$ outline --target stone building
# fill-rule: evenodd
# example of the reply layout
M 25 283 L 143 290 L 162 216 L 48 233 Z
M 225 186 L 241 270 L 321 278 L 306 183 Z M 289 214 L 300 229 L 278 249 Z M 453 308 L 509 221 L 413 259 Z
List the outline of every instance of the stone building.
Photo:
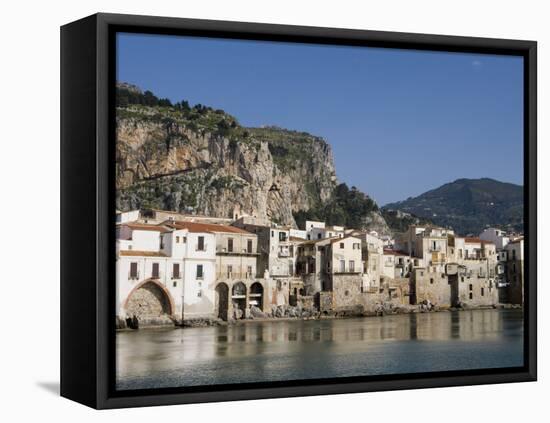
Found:
M 262 310 L 270 308 L 266 297 L 266 282 L 263 278 L 263 273 L 257 270 L 258 246 L 258 239 L 257 235 L 237 227 L 225 225 L 184 221 L 166 221 L 163 225 L 176 229 L 194 231 L 213 234 L 215 247 L 215 267 L 214 308 L 213 312 L 214 316 L 223 320 L 237 316 L 241 318 L 247 316 L 251 307 L 255 306 Z
M 375 293 L 379 291 L 381 278 L 383 271 L 383 241 L 379 238 L 371 233 L 360 231 L 355 231 L 351 233 L 354 237 L 361 239 L 361 250 L 363 266 L 363 281 L 362 288 L 363 292 Z
M 497 284 L 498 273 L 498 255 L 494 243 L 473 237 L 460 237 L 450 236 L 449 240 L 448 263 L 446 267 L 451 291 L 451 305 L 476 306 L 491 306 L 499 303 L 499 296 Z
M 321 262 L 321 272 L 326 275 L 326 282 L 323 291 L 328 291 L 332 292 L 332 308 L 336 311 L 356 306 L 361 304 L 363 264 L 362 262 L 361 239 L 353 236 L 348 236 L 341 238 L 337 237 L 329 239 L 329 242 L 321 246 L 321 253 L 324 258 Z
M 331 241 L 338 238 L 331 239 L 309 240 L 303 242 L 298 245 L 298 250 L 296 260 L 296 271 L 297 275 L 303 278 L 304 288 L 306 295 L 315 295 L 322 291 L 329 291 L 331 281 L 327 272 L 328 261 L 330 257 L 323 247 L 329 246 Z
M 506 269 L 507 267 L 508 295 L 508 301 L 513 304 L 523 304 L 524 300 L 524 237 L 520 237 L 509 242 L 505 249 L 507 254 Z

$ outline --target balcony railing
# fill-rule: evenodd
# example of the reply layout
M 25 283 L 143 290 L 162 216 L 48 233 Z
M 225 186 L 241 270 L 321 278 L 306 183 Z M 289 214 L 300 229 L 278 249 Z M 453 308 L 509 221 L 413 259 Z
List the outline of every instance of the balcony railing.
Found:
M 290 257 L 290 251 L 287 249 L 280 249 L 278 254 L 280 258 L 281 257 Z
M 173 273 L 171 277 L 171 279 L 180 279 L 182 278 L 182 274 L 180 273 Z
M 252 250 L 247 249 L 249 248 L 244 248 L 239 251 L 238 249 L 229 249 L 226 247 L 219 247 L 219 245 L 216 249 L 216 253 L 220 254 L 237 255 L 241 254 L 246 255 L 256 255 L 257 253 Z
M 342 274 L 347 273 L 353 274 L 356 273 L 360 273 L 359 269 L 358 269 L 354 267 L 353 268 L 349 267 L 343 267 L 345 268 L 340 267 L 334 272 L 338 274 L 338 273 Z
M 216 275 L 217 279 L 251 279 L 254 277 L 252 272 L 217 272 Z
M 206 251 L 207 249 L 207 244 L 204 244 L 201 246 L 197 244 L 195 247 L 195 251 Z
M 138 280 L 139 278 L 139 272 L 134 273 L 133 275 L 132 272 L 129 272 L 128 275 L 128 280 Z

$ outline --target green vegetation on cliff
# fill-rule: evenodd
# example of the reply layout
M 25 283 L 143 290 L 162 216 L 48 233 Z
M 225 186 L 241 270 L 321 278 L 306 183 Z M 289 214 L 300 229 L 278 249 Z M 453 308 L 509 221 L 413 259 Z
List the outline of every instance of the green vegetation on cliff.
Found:
M 349 188 L 345 183 L 341 183 L 335 188 L 333 198 L 329 201 L 312 209 L 299 211 L 293 214 L 298 227 L 305 228 L 305 220 L 315 220 L 324 221 L 329 225 L 345 226 L 346 228 L 359 229 L 363 229 L 365 225 L 364 217 L 368 214 L 379 210 L 377 204 L 369 197 L 355 187 Z

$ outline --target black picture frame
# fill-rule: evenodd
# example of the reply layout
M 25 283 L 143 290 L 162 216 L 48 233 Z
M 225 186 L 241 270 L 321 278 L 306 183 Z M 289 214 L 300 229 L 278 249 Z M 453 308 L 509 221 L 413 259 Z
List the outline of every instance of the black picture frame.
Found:
M 99 13 L 61 27 L 61 395 L 65 397 L 97 409 L 346 393 L 532 381 L 537 379 L 537 257 L 537 173 L 536 148 L 537 126 L 537 43 L 527 41 L 295 26 L 111 14 Z M 159 34 L 190 35 L 229 38 L 441 51 L 486 53 L 523 56 L 524 60 L 524 125 L 525 265 L 524 366 L 520 368 L 458 371 L 435 373 L 360 377 L 291 382 L 280 382 L 189 388 L 175 388 L 115 392 L 114 385 L 114 279 L 114 219 L 114 92 L 115 34 L 120 31 Z

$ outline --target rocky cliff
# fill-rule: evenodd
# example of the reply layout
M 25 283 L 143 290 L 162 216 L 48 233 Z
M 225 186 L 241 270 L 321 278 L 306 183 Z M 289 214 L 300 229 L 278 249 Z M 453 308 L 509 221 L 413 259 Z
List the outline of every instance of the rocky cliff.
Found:
M 117 123 L 116 166 L 117 208 L 122 211 L 140 208 L 154 208 L 232 218 L 235 214 L 243 213 L 269 219 L 280 224 L 295 226 L 306 218 L 318 218 L 334 224 L 386 233 L 390 231 L 375 202 L 362 192 L 338 183 L 330 145 L 321 138 L 304 132 L 292 131 L 276 127 L 246 128 L 240 125 L 236 118 L 221 110 L 216 110 L 199 104 L 191 107 L 184 101 L 173 105 L 168 99 L 159 99 L 152 93 L 128 84 L 119 84 L 117 91 Z
M 312 135 L 275 128 L 242 128 L 234 118 L 223 112 L 201 107 L 190 109 L 132 104 L 117 109 L 116 183 L 117 189 L 117 207 L 121 210 L 149 207 L 228 217 L 240 212 L 268 218 L 281 224 L 295 225 L 293 213 L 309 209 L 330 199 L 336 183 L 331 147 L 325 141 Z

